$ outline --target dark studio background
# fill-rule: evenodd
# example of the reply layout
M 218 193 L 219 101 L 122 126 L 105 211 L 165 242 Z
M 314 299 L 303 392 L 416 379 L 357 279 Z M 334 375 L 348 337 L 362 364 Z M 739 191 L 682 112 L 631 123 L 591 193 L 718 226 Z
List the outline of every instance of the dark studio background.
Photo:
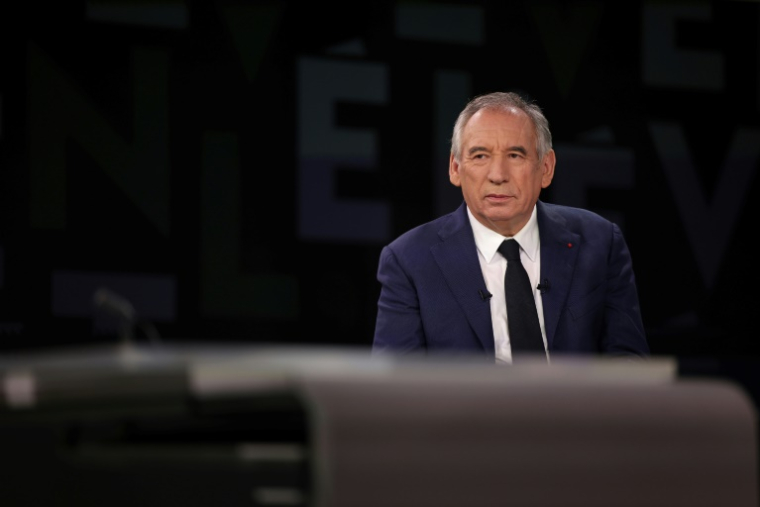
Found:
M 498 90 L 522 91 L 539 102 L 551 123 L 558 160 L 554 184 L 541 196 L 545 201 L 586 207 L 614 219 L 622 227 L 633 256 L 645 324 L 653 354 L 692 357 L 753 358 L 760 348 L 755 317 L 760 307 L 754 250 L 760 153 L 760 5 L 756 2 L 356 2 L 338 5 L 316 2 L 90 2 L 4 7 L 0 25 L 0 349 L 13 350 L 115 341 L 113 323 L 93 309 L 92 293 L 103 285 L 131 300 L 142 317 L 154 323 L 165 342 L 190 341 L 371 346 L 378 289 L 375 272 L 381 247 L 403 231 L 457 207 L 461 194 L 447 182 L 448 137 L 456 114 L 473 95 Z

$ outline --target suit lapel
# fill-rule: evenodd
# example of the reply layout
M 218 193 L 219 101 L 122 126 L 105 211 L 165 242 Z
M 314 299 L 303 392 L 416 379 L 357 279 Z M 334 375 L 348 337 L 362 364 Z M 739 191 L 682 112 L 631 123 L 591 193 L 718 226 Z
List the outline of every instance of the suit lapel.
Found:
M 468 321 L 487 353 L 494 355 L 494 343 L 489 300 L 482 299 L 478 292 L 487 290 L 478 259 L 478 255 L 472 231 L 467 216 L 466 205 L 462 204 L 441 229 L 438 234 L 442 241 L 431 247 L 431 253 L 439 266 L 449 288 L 465 314 Z
M 563 218 L 539 201 L 538 206 L 538 216 L 539 232 L 541 243 L 541 281 L 548 280 L 551 288 L 542 294 L 542 300 L 545 326 L 548 346 L 551 351 L 559 317 L 562 311 L 569 292 L 574 268 L 579 250 L 582 246 L 580 236 L 567 229 Z

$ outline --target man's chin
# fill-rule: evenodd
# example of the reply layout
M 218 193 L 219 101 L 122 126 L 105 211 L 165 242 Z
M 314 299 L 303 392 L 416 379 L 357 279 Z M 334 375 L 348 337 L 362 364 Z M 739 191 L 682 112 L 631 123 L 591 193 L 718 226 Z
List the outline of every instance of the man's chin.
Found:
M 511 214 L 501 213 L 491 213 L 486 215 L 485 216 L 486 220 L 491 223 L 498 225 L 505 225 L 509 223 L 516 218 Z

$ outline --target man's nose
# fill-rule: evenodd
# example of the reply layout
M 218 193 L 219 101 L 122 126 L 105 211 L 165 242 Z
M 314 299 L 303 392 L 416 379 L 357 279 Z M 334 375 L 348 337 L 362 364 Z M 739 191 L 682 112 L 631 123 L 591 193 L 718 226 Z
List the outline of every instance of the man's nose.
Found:
M 508 181 L 510 177 L 508 161 L 506 157 L 500 156 L 494 156 L 491 161 L 488 176 L 490 181 L 494 183 L 502 183 Z

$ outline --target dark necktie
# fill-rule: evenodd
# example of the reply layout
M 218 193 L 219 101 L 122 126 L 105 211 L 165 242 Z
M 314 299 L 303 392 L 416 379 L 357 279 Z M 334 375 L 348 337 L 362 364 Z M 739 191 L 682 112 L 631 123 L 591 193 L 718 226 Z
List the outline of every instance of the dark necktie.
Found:
M 509 334 L 513 361 L 523 355 L 532 355 L 545 354 L 545 350 L 533 292 L 528 275 L 521 262 L 519 245 L 513 238 L 502 242 L 498 250 L 508 260 L 505 278 L 505 289 Z

